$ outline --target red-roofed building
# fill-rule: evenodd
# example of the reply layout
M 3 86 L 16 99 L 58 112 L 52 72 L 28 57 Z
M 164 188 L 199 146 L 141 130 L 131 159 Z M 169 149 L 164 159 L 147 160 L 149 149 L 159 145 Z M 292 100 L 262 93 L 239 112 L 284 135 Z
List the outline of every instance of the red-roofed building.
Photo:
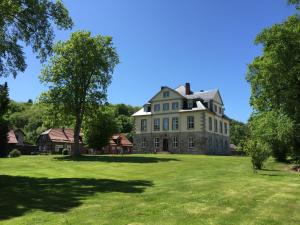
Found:
M 124 134 L 120 133 L 121 134 L 115 134 L 111 137 L 109 141 L 109 145 L 104 148 L 104 153 L 108 154 L 131 153 L 132 153 L 132 149 L 133 145 L 127 138 Z
M 20 129 L 15 129 L 17 130 L 10 130 L 8 133 L 8 142 L 6 142 L 10 145 L 18 145 L 23 146 L 24 144 L 24 136 L 25 136 L 24 132 Z
M 67 149 L 71 151 L 74 145 L 74 133 L 73 129 L 67 128 L 51 128 L 40 135 L 37 140 L 37 144 L 39 148 L 39 151 L 45 151 L 53 153 L 61 153 L 63 149 Z M 79 139 L 81 151 L 83 151 L 82 134 Z

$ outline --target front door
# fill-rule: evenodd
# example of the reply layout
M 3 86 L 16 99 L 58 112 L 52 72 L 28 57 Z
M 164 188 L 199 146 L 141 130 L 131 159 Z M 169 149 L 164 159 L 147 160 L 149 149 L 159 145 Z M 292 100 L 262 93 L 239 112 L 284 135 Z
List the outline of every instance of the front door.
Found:
M 163 139 L 163 151 L 168 151 L 168 139 Z

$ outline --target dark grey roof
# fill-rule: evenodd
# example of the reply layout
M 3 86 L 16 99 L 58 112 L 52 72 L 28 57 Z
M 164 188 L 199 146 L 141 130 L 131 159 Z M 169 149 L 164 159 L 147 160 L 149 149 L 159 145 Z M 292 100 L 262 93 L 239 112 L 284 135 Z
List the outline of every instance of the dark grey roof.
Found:
M 185 92 L 185 87 L 186 86 L 182 85 L 175 89 L 175 90 L 186 98 L 189 99 L 196 99 L 200 98 L 204 100 L 210 100 L 214 98 L 218 91 L 217 89 L 204 91 L 198 92 L 194 92 L 194 93 L 190 95 L 186 95 Z

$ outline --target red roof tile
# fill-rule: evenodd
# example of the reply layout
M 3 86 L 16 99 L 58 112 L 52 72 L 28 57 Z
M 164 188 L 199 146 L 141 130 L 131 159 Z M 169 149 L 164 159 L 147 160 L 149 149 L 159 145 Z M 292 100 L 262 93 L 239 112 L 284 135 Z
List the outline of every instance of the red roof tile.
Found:
M 44 135 L 48 134 L 49 137 L 52 141 L 57 142 L 61 142 L 74 143 L 74 133 L 73 129 L 67 128 L 52 128 L 42 133 L 42 135 Z
M 10 130 L 8 134 L 8 144 L 17 144 L 18 143 L 17 139 L 13 130 Z

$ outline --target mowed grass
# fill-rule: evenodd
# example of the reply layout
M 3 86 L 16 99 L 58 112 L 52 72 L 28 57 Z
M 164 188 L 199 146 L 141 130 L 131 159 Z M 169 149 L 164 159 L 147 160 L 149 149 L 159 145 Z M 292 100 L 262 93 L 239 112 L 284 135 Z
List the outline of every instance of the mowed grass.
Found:
M 85 156 L 77 161 L 55 156 L 23 156 L 19 158 L 0 159 L 0 224 L 9 224 L 13 225 L 24 224 L 32 225 L 37 224 L 78 224 L 82 225 L 91 224 L 135 225 L 146 224 L 219 224 L 285 224 L 300 224 L 300 175 L 289 171 L 284 165 L 269 161 L 265 170 L 254 174 L 251 168 L 250 159 L 245 157 L 208 156 L 190 155 L 133 155 L 129 156 Z

